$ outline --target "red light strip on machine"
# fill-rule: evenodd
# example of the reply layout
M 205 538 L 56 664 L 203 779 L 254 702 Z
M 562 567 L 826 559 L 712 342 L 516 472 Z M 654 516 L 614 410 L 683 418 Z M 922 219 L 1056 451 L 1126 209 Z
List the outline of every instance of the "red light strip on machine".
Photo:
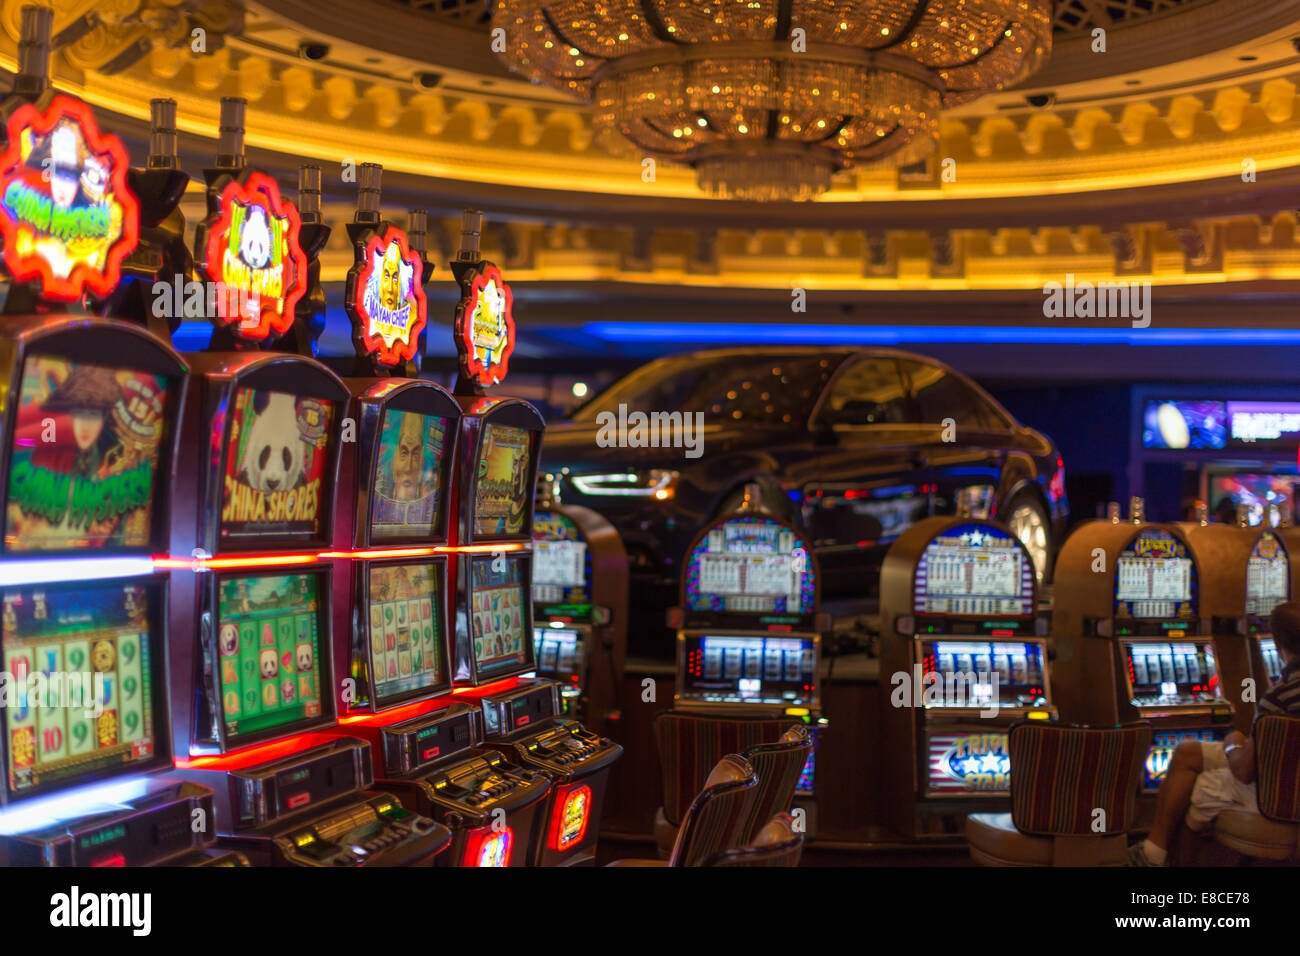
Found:
M 317 563 L 321 558 L 318 553 L 296 553 L 219 558 L 175 557 L 160 555 L 152 557 L 155 570 L 192 570 L 196 571 L 244 568 L 271 567 Z

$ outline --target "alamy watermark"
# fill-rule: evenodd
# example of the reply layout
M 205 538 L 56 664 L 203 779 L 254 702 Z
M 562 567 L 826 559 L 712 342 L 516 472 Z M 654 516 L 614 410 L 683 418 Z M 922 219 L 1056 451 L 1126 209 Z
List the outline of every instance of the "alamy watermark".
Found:
M 107 697 L 105 675 L 101 672 L 38 672 L 24 675 L 5 671 L 0 673 L 0 707 L 22 709 L 81 709 L 85 717 L 98 717 L 103 713 Z
M 626 448 L 663 447 L 684 448 L 685 458 L 699 458 L 703 453 L 704 429 L 704 414 L 700 412 L 657 412 L 629 411 L 626 404 L 620 404 L 616 412 L 608 410 L 596 414 L 596 422 L 599 427 L 595 440 L 597 446 Z
M 1043 315 L 1047 318 L 1131 318 L 1132 328 L 1148 328 L 1151 323 L 1151 283 L 1145 280 L 1103 281 L 1093 282 L 1086 280 L 1075 281 L 1074 273 L 1066 274 L 1066 283 L 1050 281 L 1043 285 Z

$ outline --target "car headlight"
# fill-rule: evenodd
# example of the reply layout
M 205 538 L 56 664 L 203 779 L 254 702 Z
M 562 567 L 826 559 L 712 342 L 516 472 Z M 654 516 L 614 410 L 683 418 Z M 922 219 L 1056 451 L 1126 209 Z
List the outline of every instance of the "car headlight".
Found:
M 655 469 L 642 473 L 626 472 L 586 475 L 570 475 L 569 479 L 578 491 L 587 496 L 629 496 L 652 497 L 662 501 L 673 497 L 679 474 L 677 470 Z

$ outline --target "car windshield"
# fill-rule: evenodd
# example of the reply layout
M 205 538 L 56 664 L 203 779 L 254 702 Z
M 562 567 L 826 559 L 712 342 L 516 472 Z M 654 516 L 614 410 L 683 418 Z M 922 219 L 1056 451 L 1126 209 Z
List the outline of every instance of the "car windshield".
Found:
M 794 424 L 806 421 L 820 393 L 843 357 L 837 354 L 756 354 L 689 356 L 656 360 L 615 382 L 573 413 L 573 421 L 593 423 L 601 412 L 617 413 L 621 404 L 629 411 L 704 413 L 706 425 L 739 422 L 755 424 Z

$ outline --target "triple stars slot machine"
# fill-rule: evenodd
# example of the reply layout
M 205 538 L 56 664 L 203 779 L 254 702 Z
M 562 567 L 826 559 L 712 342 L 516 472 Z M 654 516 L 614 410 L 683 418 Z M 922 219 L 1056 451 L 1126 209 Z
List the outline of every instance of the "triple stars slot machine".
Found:
M 324 733 L 335 726 L 332 563 L 319 553 L 331 547 L 339 445 L 349 392 L 340 378 L 310 356 L 262 351 L 268 343 L 289 332 L 298 316 L 295 305 L 306 291 L 306 258 L 298 240 L 299 215 L 272 178 L 243 164 L 243 100 L 224 98 L 217 164 L 207 172 L 209 215 L 196 237 L 196 258 L 212 286 L 226 291 L 209 315 L 215 328 L 210 351 L 192 356 L 193 376 L 182 425 L 177 487 L 190 490 L 175 512 L 171 551 L 176 560 L 171 608 L 177 774 L 214 789 L 220 842 L 244 851 L 255 864 L 316 866 L 427 865 L 451 835 L 433 820 L 407 811 L 392 794 L 372 790 L 373 766 L 367 741 Z
M 669 610 L 669 624 L 676 629 L 676 680 L 673 706 L 675 710 L 729 716 L 767 716 L 808 724 L 815 742 L 796 786 L 796 805 L 805 811 L 806 833 L 816 834 L 816 734 L 827 722 L 820 712 L 821 635 L 829 629 L 829 616 L 819 611 L 819 578 L 816 557 L 800 530 L 772 516 L 748 508 L 757 497 L 755 486 L 749 486 L 741 510 L 705 525 L 689 549 L 683 567 L 680 607 Z
M 1006 737 L 1012 722 L 1023 719 L 1052 720 L 1056 714 L 1048 671 L 1045 629 L 1037 616 L 1035 568 L 1027 550 L 1009 530 L 998 523 L 961 517 L 932 517 L 917 523 L 901 535 L 886 554 L 881 573 L 881 728 L 885 742 L 887 805 L 894 809 L 889 823 L 898 833 L 911 838 L 940 837 L 956 834 L 966 813 L 1007 810 L 1009 806 L 1011 770 Z
M 1144 523 L 1141 499 L 1133 499 L 1129 522 L 1120 522 L 1118 505 L 1112 505 L 1110 518 L 1088 522 L 1075 530 L 1063 545 L 1056 564 L 1053 621 L 1056 649 L 1053 677 L 1063 719 L 1104 726 L 1146 719 L 1153 727 L 1153 745 L 1146 759 L 1142 790 L 1149 795 L 1159 789 L 1175 747 L 1184 739 L 1221 740 L 1231 728 L 1233 706 L 1221 691 L 1218 641 L 1205 611 L 1205 570 L 1200 566 L 1184 532 L 1177 526 Z
M 511 834 L 531 834 L 551 783 L 544 774 L 513 765 L 500 753 L 484 748 L 481 710 L 446 697 L 452 686 L 448 613 L 449 598 L 447 513 L 462 409 L 440 385 L 416 378 L 427 306 L 422 287 L 432 269 L 425 257 L 425 213 L 412 210 L 409 234 L 379 215 L 380 167 L 367 163 L 359 168 L 359 204 L 350 232 L 357 253 L 346 295 L 356 349 L 355 377 L 345 380 L 352 394 L 349 418 L 356 425 L 357 442 L 345 444 L 340 466 L 336 521 L 335 657 L 349 665 L 339 687 L 340 736 L 356 736 L 368 741 L 378 787 L 397 795 L 407 808 L 440 821 L 452 831 L 452 845 L 436 859 L 440 866 L 526 865 L 526 852 L 511 853 Z
M 1295 571 L 1284 538 L 1287 530 L 1256 526 L 1209 523 L 1204 504 L 1197 502 L 1197 520 L 1179 524 L 1203 576 L 1201 581 L 1202 617 L 1210 620 L 1215 639 L 1222 692 L 1234 709 L 1234 726 L 1245 734 L 1250 731 L 1258 698 L 1281 676 L 1282 662 L 1269 630 L 1269 618 L 1275 607 L 1291 598 Z M 1243 505 L 1241 519 L 1247 518 Z
M 523 766 L 546 773 L 554 785 L 526 854 L 533 865 L 569 865 L 594 861 L 599 819 L 611 766 L 623 752 L 621 746 L 562 715 L 560 684 L 552 679 L 523 676 L 536 672 L 531 592 L 534 492 L 545 421 L 532 405 L 520 400 L 487 395 L 485 390 L 505 380 L 515 335 L 512 293 L 499 268 L 479 255 L 480 214 L 467 210 L 463 219 L 461 250 L 451 268 L 462 290 L 454 327 L 461 366 L 455 396 L 463 412 L 458 442 L 453 561 L 457 590 L 454 611 L 453 679 L 456 699 L 476 701 L 481 708 L 487 745 Z
M 120 279 L 120 265 L 137 241 L 138 204 L 127 183 L 128 156 L 118 138 L 100 133 L 93 112 L 81 100 L 47 88 L 51 10 L 24 8 L 19 68 L 12 93 L 0 108 L 6 142 L 0 161 L 0 227 L 4 240 L 5 315 L 0 316 L 0 477 L 0 671 L 6 675 L 0 718 L 0 864 L 72 866 L 211 865 L 224 859 L 210 850 L 214 834 L 192 824 L 213 814 L 211 790 L 159 777 L 171 767 L 166 660 L 167 575 L 155 573 L 151 556 L 166 549 L 175 429 L 189 368 L 179 355 L 138 325 L 72 313 L 83 301 L 107 299 Z

